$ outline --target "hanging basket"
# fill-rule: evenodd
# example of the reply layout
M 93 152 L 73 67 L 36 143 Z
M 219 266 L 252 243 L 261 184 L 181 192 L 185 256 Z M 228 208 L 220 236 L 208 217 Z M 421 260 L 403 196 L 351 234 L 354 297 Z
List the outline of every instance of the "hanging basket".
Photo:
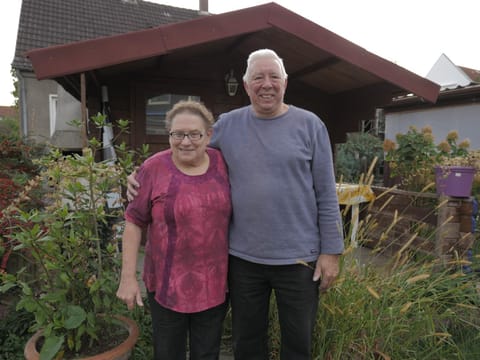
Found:
M 469 197 L 471 194 L 472 186 L 475 173 L 475 167 L 451 166 L 435 166 L 436 184 L 436 190 L 438 195 L 442 195 L 456 197 Z

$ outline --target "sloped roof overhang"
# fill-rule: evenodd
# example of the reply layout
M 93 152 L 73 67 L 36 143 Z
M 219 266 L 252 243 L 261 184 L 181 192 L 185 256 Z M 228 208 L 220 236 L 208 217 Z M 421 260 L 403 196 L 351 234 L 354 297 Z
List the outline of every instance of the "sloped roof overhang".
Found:
M 411 93 L 433 103 L 437 100 L 440 86 L 428 80 L 373 54 L 328 30 L 274 3 L 262 5 L 222 14 L 207 16 L 183 22 L 159 26 L 155 28 L 107 37 L 33 50 L 27 53 L 38 79 L 56 79 L 66 76 L 115 66 L 171 54 L 180 50 L 218 42 L 225 46 L 225 41 L 229 41 L 230 46 L 241 46 L 249 41 L 249 47 L 269 47 L 275 49 L 284 60 L 291 79 L 296 77 L 312 86 L 333 94 L 386 82 L 398 89 L 398 93 Z M 262 38 L 256 44 L 253 39 Z
M 471 105 L 480 103 L 480 84 L 474 84 L 469 86 L 452 89 L 443 89 L 439 94 L 435 106 L 439 106 L 447 104 L 466 104 Z M 426 103 L 424 99 L 414 95 L 404 96 L 393 99 L 391 103 L 384 106 L 384 109 L 388 112 L 395 112 L 433 106 L 433 104 Z

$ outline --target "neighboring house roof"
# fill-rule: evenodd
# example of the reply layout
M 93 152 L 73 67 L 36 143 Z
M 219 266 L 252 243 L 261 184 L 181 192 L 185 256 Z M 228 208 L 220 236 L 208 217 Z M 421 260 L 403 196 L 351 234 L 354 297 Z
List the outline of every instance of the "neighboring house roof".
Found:
M 445 54 L 442 54 L 432 67 L 426 77 L 442 86 L 438 97 L 438 103 L 449 101 L 466 101 L 470 103 L 474 103 L 480 101 L 480 71 L 455 65 Z M 394 99 L 391 104 L 385 106 L 390 110 L 400 110 L 405 107 L 418 106 L 425 106 L 424 102 L 422 98 L 410 94 L 406 96 L 400 96 Z
M 425 77 L 441 85 L 441 91 L 447 89 L 452 89 L 469 86 L 478 81 L 474 79 L 469 75 L 474 75 L 475 70 L 458 67 L 444 54 L 442 54 Z M 477 70 L 476 78 L 478 79 L 479 73 Z
M 139 0 L 22 0 L 22 5 L 17 36 L 16 50 L 12 66 L 21 70 L 32 71 L 31 63 L 25 56 L 26 52 L 35 48 L 41 48 L 83 40 L 125 33 L 155 27 L 159 25 L 183 21 L 198 17 L 202 14 L 197 10 L 186 9 L 147 2 Z
M 13 106 L 0 106 L 0 119 L 9 118 L 18 118 L 18 108 Z
M 460 66 L 459 66 L 465 73 L 466 74 L 471 78 L 472 82 L 479 83 L 480 83 L 480 70 L 471 69 L 466 67 Z
M 37 79 L 53 78 L 65 82 L 79 80 L 73 75 L 94 70 L 97 76 L 117 65 L 127 66 L 139 61 L 154 60 L 176 54 L 187 59 L 197 56 L 213 56 L 217 54 L 234 53 L 243 64 L 250 51 L 261 48 L 274 48 L 285 61 L 289 74 L 289 79 L 299 80 L 312 87 L 328 94 L 337 94 L 387 82 L 399 93 L 414 93 L 432 102 L 436 100 L 439 89 L 438 85 L 369 52 L 362 48 L 324 28 L 274 3 L 270 3 L 245 9 L 161 26 L 151 29 L 30 51 L 28 55 L 34 66 Z

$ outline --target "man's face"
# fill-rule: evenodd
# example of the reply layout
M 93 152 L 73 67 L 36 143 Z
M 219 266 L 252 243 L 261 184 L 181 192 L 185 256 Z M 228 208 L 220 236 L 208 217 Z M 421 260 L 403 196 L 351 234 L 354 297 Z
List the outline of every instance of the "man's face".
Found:
M 257 116 L 261 118 L 272 118 L 281 114 L 282 110 L 283 100 L 287 84 L 287 80 L 283 78 L 280 65 L 276 60 L 268 58 L 261 58 L 254 61 L 251 65 L 251 70 L 248 78 L 244 83 L 245 89 L 249 97 L 254 110 Z

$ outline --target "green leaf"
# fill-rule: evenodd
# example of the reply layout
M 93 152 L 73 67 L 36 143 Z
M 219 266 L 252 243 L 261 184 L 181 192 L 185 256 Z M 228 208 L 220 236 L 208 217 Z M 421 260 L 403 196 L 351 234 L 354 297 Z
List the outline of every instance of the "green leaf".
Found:
M 23 308 L 27 311 L 32 313 L 36 311 L 38 307 L 38 305 L 35 301 L 35 300 L 28 296 L 25 296 L 20 299 L 17 305 L 17 308 Z
M 77 328 L 85 321 L 86 317 L 86 313 L 81 307 L 74 305 L 69 305 L 66 310 L 66 316 L 65 323 L 64 325 L 66 329 L 73 329 Z
M 40 360 L 50 360 L 54 358 L 54 357 L 60 349 L 63 344 L 65 338 L 52 335 L 45 339 L 45 342 L 40 352 Z
M 6 283 L 1 286 L 0 287 L 0 293 L 4 293 L 11 289 L 12 288 L 17 286 L 17 284 L 13 283 Z

